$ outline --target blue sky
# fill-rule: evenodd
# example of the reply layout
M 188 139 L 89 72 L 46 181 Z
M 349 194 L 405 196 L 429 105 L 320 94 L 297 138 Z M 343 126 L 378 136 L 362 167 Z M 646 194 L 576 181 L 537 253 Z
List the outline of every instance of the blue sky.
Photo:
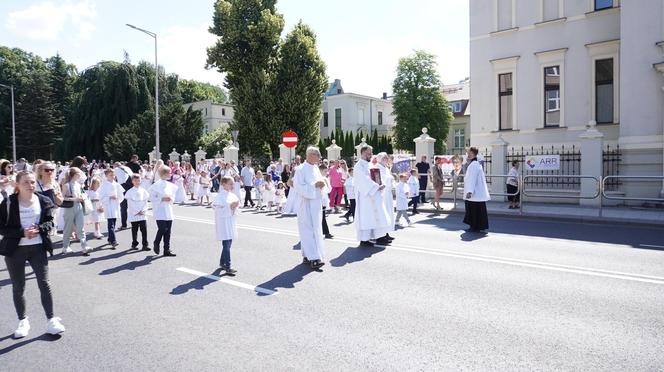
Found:
M 125 49 L 134 63 L 140 60 L 153 61 L 153 42 L 150 37 L 126 27 L 126 22 L 157 33 L 159 37 L 159 62 L 169 73 L 221 85 L 224 77 L 217 72 L 204 70 L 206 47 L 214 43 L 215 37 L 207 32 L 213 13 L 214 0 L 132 0 L 1 0 L 0 5 L 0 45 L 22 48 L 45 57 L 59 52 L 65 59 L 83 69 L 101 60 L 121 61 Z M 469 75 L 468 36 L 468 0 L 279 0 L 277 7 L 286 19 L 285 33 L 301 19 L 315 30 L 320 54 L 326 62 L 328 77 L 341 79 L 345 91 L 375 96 L 390 91 L 399 57 L 408 55 L 415 49 L 422 49 L 437 55 L 441 80 L 447 84 L 456 82 Z

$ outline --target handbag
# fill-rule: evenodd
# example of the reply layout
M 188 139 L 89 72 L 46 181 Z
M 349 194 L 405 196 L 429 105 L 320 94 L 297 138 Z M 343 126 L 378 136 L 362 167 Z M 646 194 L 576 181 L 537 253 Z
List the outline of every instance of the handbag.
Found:
M 0 240 L 0 255 L 4 256 L 8 254 L 7 247 L 8 243 L 6 238 L 3 236 Z M 6 204 L 7 211 L 7 215 L 5 225 L 7 227 L 10 216 L 10 199 L 8 196 L 6 199 L 7 203 Z
M 86 197 L 81 204 L 83 209 L 83 214 L 86 216 L 93 212 L 93 205 L 91 201 Z
M 72 208 L 74 202 L 70 200 L 68 201 L 63 201 L 60 205 L 59 207 L 62 208 Z M 68 184 L 68 188 L 69 194 L 67 197 L 72 197 L 71 190 L 71 184 Z

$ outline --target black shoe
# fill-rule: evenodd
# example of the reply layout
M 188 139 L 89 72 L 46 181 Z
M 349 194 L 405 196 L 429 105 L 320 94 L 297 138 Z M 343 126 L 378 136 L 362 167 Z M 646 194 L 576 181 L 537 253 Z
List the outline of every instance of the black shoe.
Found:
M 306 264 L 306 265 L 310 264 L 310 261 L 305 257 L 303 257 L 302 264 Z
M 238 271 L 229 267 L 228 267 L 224 269 L 225 273 L 230 276 L 235 276 L 235 275 L 237 272 Z
M 360 247 L 373 247 L 374 245 L 375 244 L 369 241 L 361 241 L 360 243 Z
M 130 249 L 131 250 L 138 250 L 138 246 L 136 246 L 132 245 Z
M 154 253 L 158 255 L 160 252 L 160 247 L 156 244 L 155 244 L 153 249 Z
M 333 237 L 333 235 L 329 234 L 325 234 L 324 237 L 326 239 L 332 239 Z
M 384 245 L 382 246 L 388 245 L 392 242 L 391 241 L 384 237 L 383 237 L 376 240 L 376 245 Z
M 129 228 L 126 226 L 122 226 L 121 225 L 120 230 L 125 230 Z
M 142 251 L 149 251 L 152 249 L 148 247 L 150 246 L 145 245 L 147 246 L 143 246 Z
M 318 269 L 321 267 L 325 265 L 325 263 L 319 260 L 315 260 L 310 262 L 310 267 L 313 269 Z
M 390 242 L 394 240 L 395 238 L 390 236 L 389 234 L 386 234 L 384 238 L 385 238 L 390 241 Z
M 175 257 L 176 255 L 175 253 L 169 250 L 165 249 L 164 252 L 163 256 L 168 257 Z

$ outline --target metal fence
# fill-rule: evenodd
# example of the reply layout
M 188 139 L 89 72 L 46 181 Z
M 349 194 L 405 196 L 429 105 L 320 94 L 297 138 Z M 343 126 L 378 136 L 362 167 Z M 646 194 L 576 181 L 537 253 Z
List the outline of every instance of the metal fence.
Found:
M 510 168 L 513 160 L 519 161 L 521 173 L 525 176 L 529 176 L 524 180 L 526 188 L 537 189 L 574 190 L 579 190 L 581 185 L 581 180 L 577 177 L 573 176 L 580 176 L 581 164 L 581 154 L 580 149 L 575 146 L 567 147 L 556 148 L 555 146 L 547 147 L 542 146 L 538 148 L 534 147 L 530 147 L 510 148 L 506 157 L 506 162 Z M 539 155 L 560 155 L 560 166 L 558 170 L 530 170 L 526 165 L 529 156 L 536 156 Z
M 616 177 L 620 175 L 620 165 L 622 158 L 622 154 L 619 145 L 613 148 L 608 144 L 603 151 L 603 177 L 610 177 L 605 179 L 604 191 L 618 191 L 622 183 L 622 178 Z

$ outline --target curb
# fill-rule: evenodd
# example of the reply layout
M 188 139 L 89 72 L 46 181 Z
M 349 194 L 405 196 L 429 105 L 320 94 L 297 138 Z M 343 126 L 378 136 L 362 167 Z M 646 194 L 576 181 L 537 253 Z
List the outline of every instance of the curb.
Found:
M 503 218 L 516 219 L 514 220 L 532 219 L 552 221 L 563 222 L 608 225 L 622 224 L 631 226 L 650 227 L 655 227 L 660 228 L 664 227 L 664 222 L 659 222 L 643 221 L 631 219 L 606 217 L 592 216 L 565 216 L 557 214 L 537 213 L 531 213 L 517 214 L 501 211 L 497 211 L 487 210 L 489 216 L 499 216 Z M 464 209 L 448 210 L 442 210 L 438 211 L 432 208 L 417 208 L 420 212 L 437 214 L 460 215 L 465 213 Z

